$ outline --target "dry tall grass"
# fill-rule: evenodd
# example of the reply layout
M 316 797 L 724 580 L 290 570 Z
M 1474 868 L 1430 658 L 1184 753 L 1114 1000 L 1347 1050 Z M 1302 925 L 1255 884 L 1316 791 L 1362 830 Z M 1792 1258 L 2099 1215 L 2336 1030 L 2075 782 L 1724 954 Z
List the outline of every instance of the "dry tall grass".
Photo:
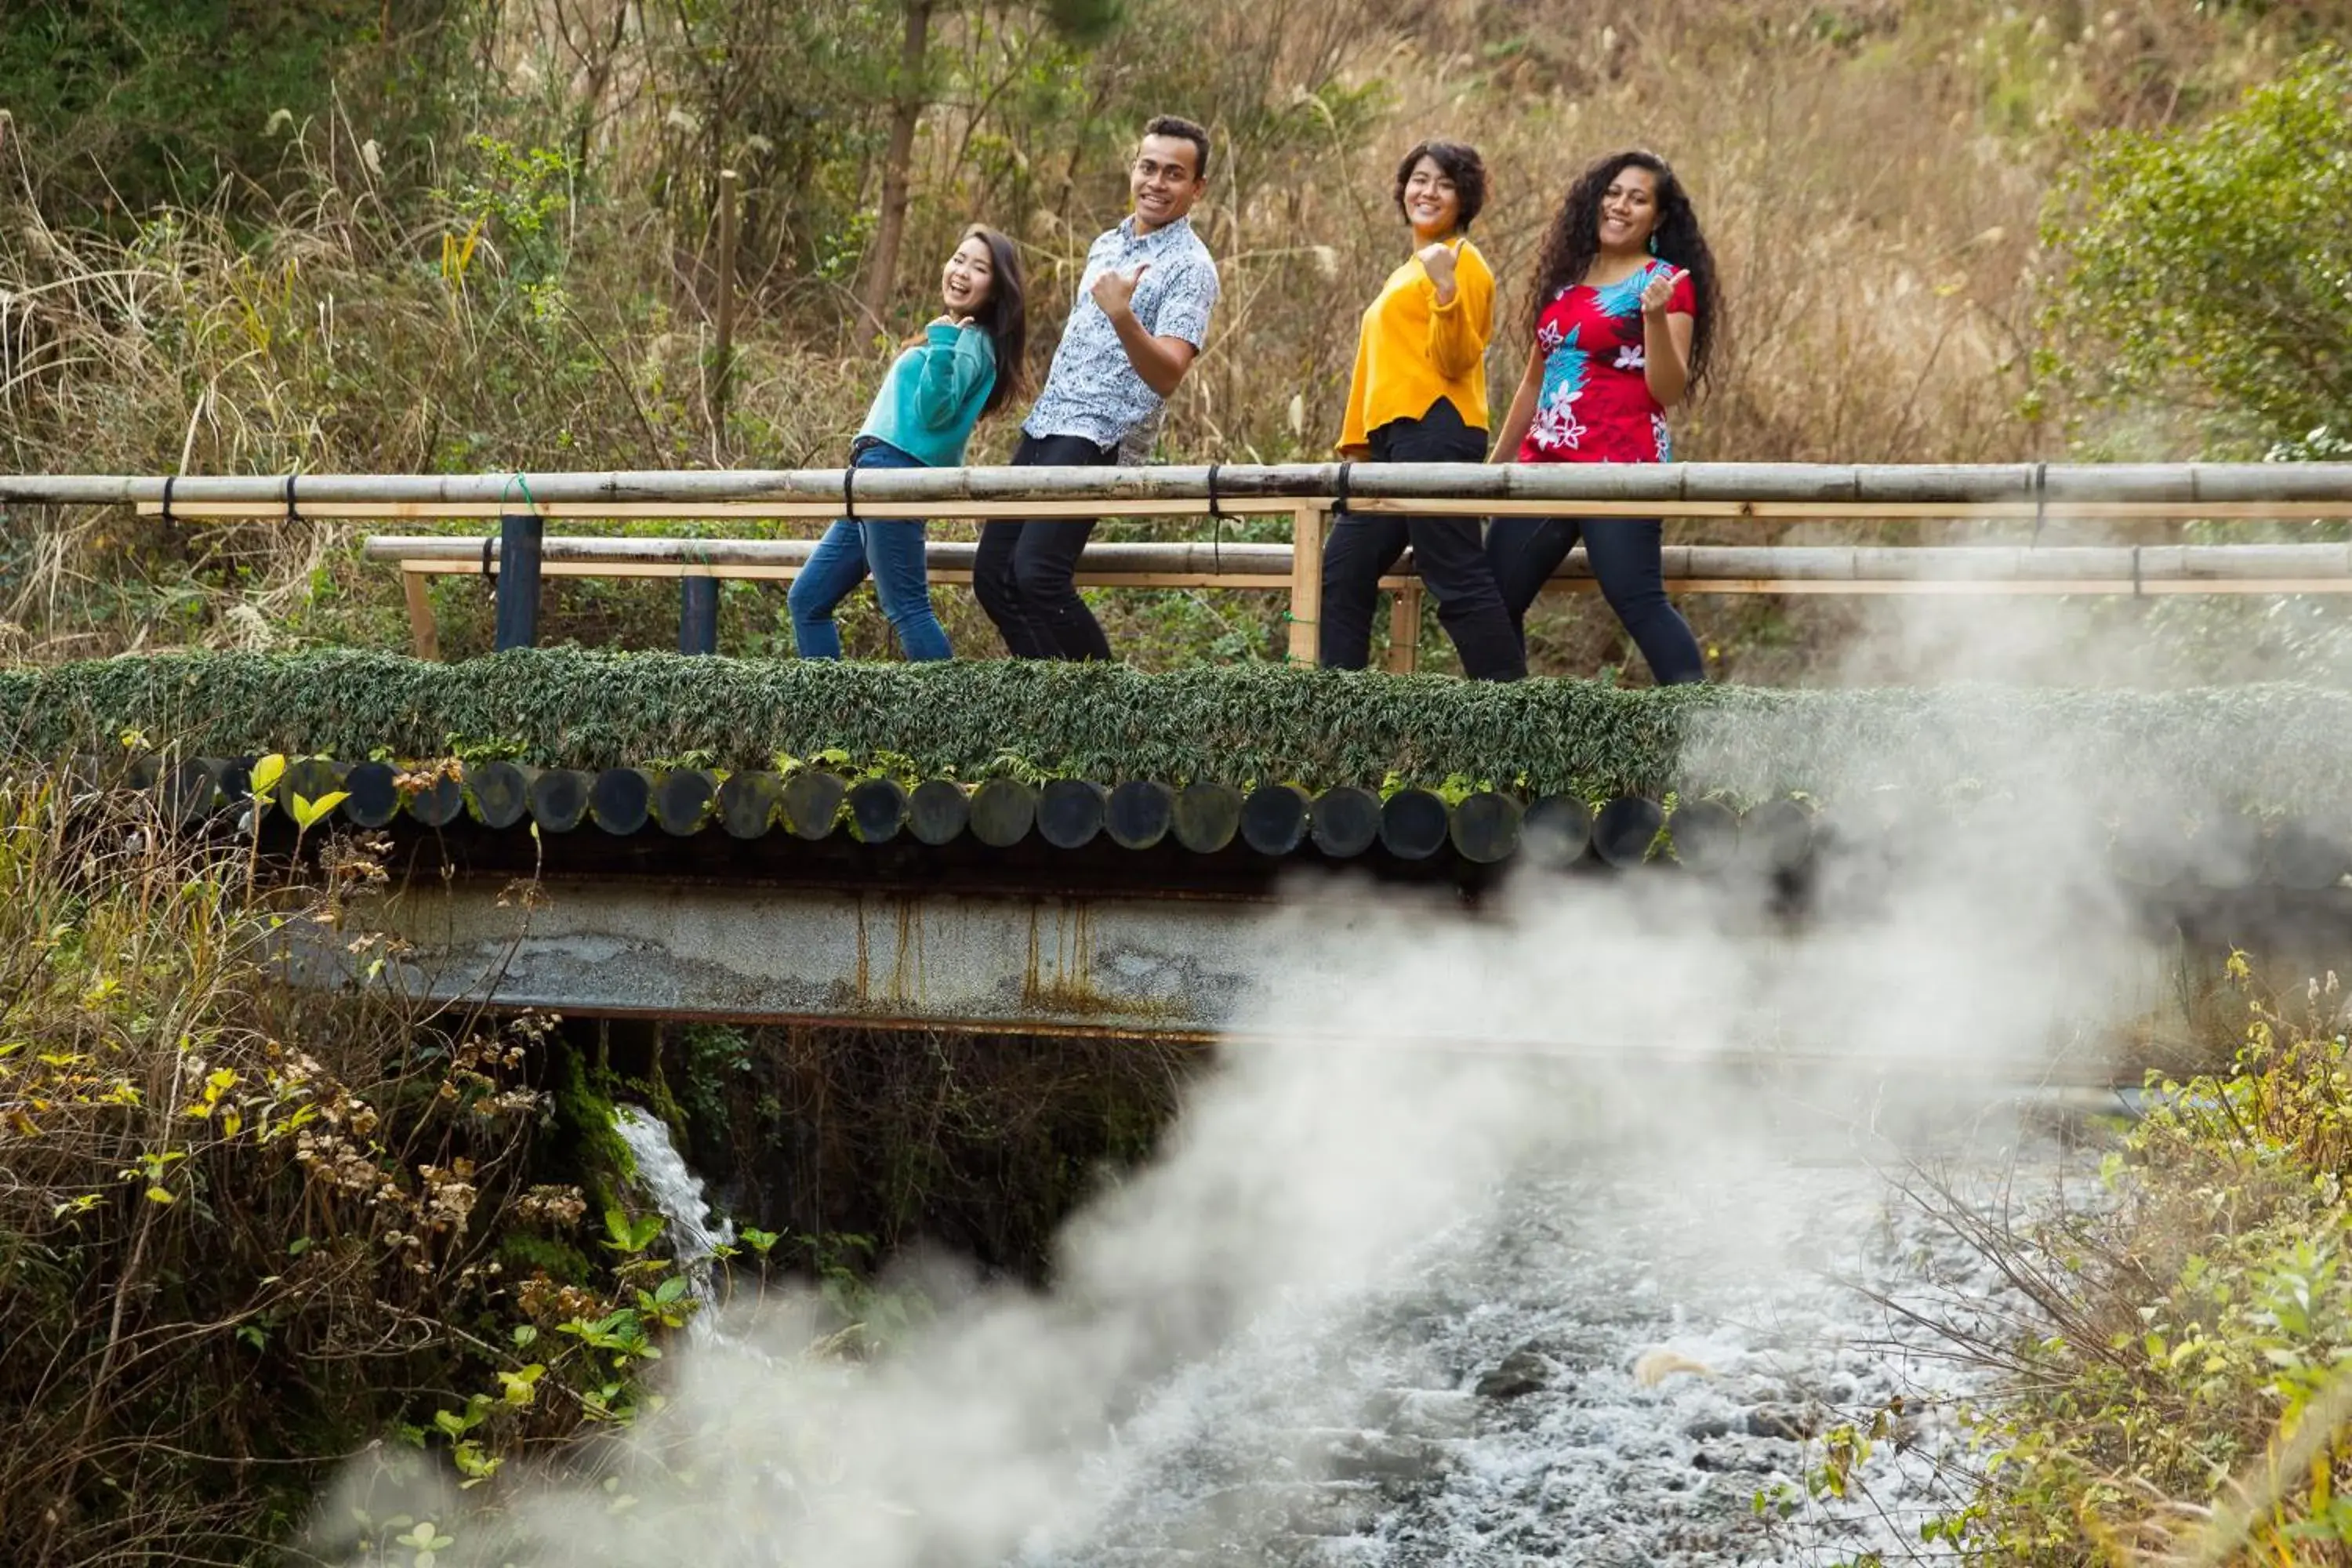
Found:
M 1352 351 L 1356 311 L 1404 246 L 1387 190 L 1393 157 L 1428 132 L 1478 142 L 1495 174 L 1480 237 L 1504 279 L 1509 322 L 1551 200 L 1588 157 L 1632 142 L 1665 152 L 1692 184 L 1722 263 L 1732 326 L 1716 387 L 1681 423 L 1689 458 L 1978 461 L 2057 454 L 2055 417 L 2025 418 L 2041 191 L 2078 126 L 2197 113 L 2272 58 L 2268 25 L 2234 8 L 2044 0 L 1991 10 L 1958 0 L 1494 3 L 1489 0 L 1171 0 L 1149 5 L 1080 71 L 1035 85 L 1059 57 L 1015 25 L 969 23 L 942 44 L 949 81 L 918 142 L 916 195 L 895 328 L 921 318 L 935 254 L 973 216 L 1023 236 L 1050 343 L 1087 240 L 1122 211 L 1125 129 L 1150 108 L 1185 108 L 1215 124 L 1222 144 L 1203 225 L 1227 285 L 1213 343 L 1176 399 L 1162 447 L 1169 457 L 1280 459 L 1328 451 Z M 0 462 L 18 470 L 390 470 L 837 462 L 888 353 L 835 279 L 772 268 L 748 280 L 734 405 L 721 429 L 708 405 L 709 231 L 683 206 L 635 195 L 678 133 L 653 84 L 664 45 L 610 5 L 510 11 L 487 49 L 512 104 L 481 124 L 514 152 L 445 151 L 433 202 L 394 201 L 366 126 L 341 120 L 286 131 L 304 191 L 254 231 L 223 213 L 160 213 L 129 242 L 48 227 L 16 177 L 0 191 Z M 17 517 L 0 575 L 0 651 L 46 658 L 169 644 L 398 637 L 390 574 L 360 569 L 342 531 L 279 527 L 166 531 L 108 515 Z M 1114 639 L 1147 661 L 1262 655 L 1276 647 L 1276 606 L 1240 596 L 1156 595 L 1114 605 Z M 1835 606 L 1720 602 L 1693 606 L 1726 676 L 1801 677 L 1847 619 Z M 552 635 L 658 641 L 670 611 L 656 589 L 572 588 L 554 606 Z M 1626 652 L 1598 604 L 1565 604 L 1536 626 L 1538 667 L 1585 672 Z M 782 648 L 781 595 L 730 595 L 730 647 Z M 1507 394 L 1526 345 L 1515 324 L 1499 332 L 1489 378 Z M 954 594 L 948 622 L 966 651 L 994 647 L 983 621 Z M 447 589 L 454 652 L 478 635 L 479 609 Z M 536 143 L 585 153 L 585 167 L 552 176 L 526 155 Z M 852 653 L 882 651 L 878 618 L 850 619 Z M 983 429 L 976 456 L 1001 457 L 1013 436 L 1009 418 Z
M 273 917 L 306 921 L 331 912 L 368 864 L 349 844 L 324 858 L 325 883 L 305 893 L 267 875 L 256 893 L 251 840 L 169 834 L 144 796 L 100 795 L 19 774 L 0 791 L 0 1396 L 11 1440 L 0 1452 L 0 1497 L 11 1562 L 30 1564 L 257 1560 L 300 1514 L 325 1466 L 380 1438 L 396 1413 L 509 1354 L 479 1335 L 500 1283 L 497 1247 L 531 1226 L 522 1187 L 542 1097 L 520 1082 L 523 1053 L 515 1040 L 420 1032 L 392 1010 L 306 999 L 270 983 Z M 540 1422 L 541 1435 L 577 1421 L 577 1406 Z

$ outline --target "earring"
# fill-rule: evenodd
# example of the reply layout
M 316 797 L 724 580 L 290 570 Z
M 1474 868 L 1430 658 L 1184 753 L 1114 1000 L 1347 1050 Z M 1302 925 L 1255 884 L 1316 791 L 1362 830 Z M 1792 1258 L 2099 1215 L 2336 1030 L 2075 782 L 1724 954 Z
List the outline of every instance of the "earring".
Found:
M 1647 247 L 1650 254 L 1654 257 L 1658 254 L 1658 244 L 1656 237 L 1654 233 L 1648 239 Z

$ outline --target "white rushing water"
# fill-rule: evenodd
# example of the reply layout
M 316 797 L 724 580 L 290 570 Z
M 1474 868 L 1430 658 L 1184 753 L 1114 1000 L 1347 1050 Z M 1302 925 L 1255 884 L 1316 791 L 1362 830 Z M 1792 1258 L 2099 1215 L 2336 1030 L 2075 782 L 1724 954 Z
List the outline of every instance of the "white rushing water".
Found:
M 1555 1562 L 1612 1568 L 1832 1568 L 1876 1552 L 1886 1563 L 1947 1560 L 1920 1545 L 1919 1524 L 1966 1502 L 1965 1447 L 1952 1412 L 1977 1377 L 1902 1308 L 2006 1334 L 2012 1304 L 1998 1272 L 1897 1189 L 1904 1175 L 1800 1143 L 1720 1162 L 1632 1149 L 1552 1147 L 1416 1246 L 1367 1291 L 1289 1296 L 1158 1381 L 1095 1435 L 1070 1434 L 1087 1452 L 1072 1489 L 1093 1497 L 1082 1539 L 1048 1530 L 1009 1561 L 1022 1568 L 1515 1568 Z M 625 1107 L 618 1121 L 698 1293 L 707 1292 L 713 1249 L 730 1238 L 657 1120 Z M 747 1433 L 732 1448 L 749 1490 L 727 1520 L 750 1531 L 727 1561 L 766 1562 L 757 1516 L 802 1508 L 803 1463 Z M 1863 1426 L 1899 1399 L 1902 1412 L 1843 1500 L 1808 1495 L 1805 1478 L 1823 1461 L 1822 1435 L 1844 1422 Z M 2015 1202 L 2014 1161 L 1999 1146 L 1937 1163 L 1986 1205 Z M 745 1377 L 772 1375 L 776 1365 L 698 1313 L 693 1359 L 712 1355 Z M 2043 1192 L 2062 1157 L 2038 1144 L 2023 1163 Z M 1645 1384 L 1636 1365 L 1661 1352 L 1690 1369 Z
M 689 1332 L 700 1342 L 716 1332 L 711 1312 L 713 1260 L 719 1249 L 734 1242 L 732 1220 L 714 1216 L 705 1196 L 704 1181 L 693 1173 L 673 1144 L 664 1122 L 638 1107 L 622 1105 L 616 1109 L 614 1129 L 634 1157 L 639 1184 L 667 1222 L 666 1229 L 680 1274 L 688 1280 L 688 1293 L 701 1307 L 689 1321 Z
M 1349 1564 L 1361 1568 L 1572 1563 L 1611 1568 L 1828 1568 L 1876 1551 L 1887 1563 L 1946 1560 L 1921 1546 L 1919 1524 L 1967 1500 L 1954 1405 L 1978 1381 L 1942 1338 L 1871 1295 L 1998 1332 L 2010 1302 L 1999 1274 L 1868 1166 L 1792 1163 L 1715 1175 L 1599 1160 L 1514 1181 L 1486 1218 L 1432 1239 L 1391 1286 L 1336 1311 L 1329 1303 L 1265 1318 L 1219 1353 L 1178 1373 L 1128 1419 L 1092 1479 L 1118 1498 L 1094 1540 L 1028 1558 L 1058 1568 Z M 1862 1485 L 1844 1500 L 1805 1497 L 1805 1479 L 1824 1458 L 1820 1435 L 1846 1421 L 1864 1426 L 1900 1396 L 1904 1412 L 1859 1471 Z M 1661 1350 L 1703 1367 L 1643 1386 L 1635 1363 Z M 1996 1198 L 2000 1171 L 1978 1168 L 1979 1196 Z

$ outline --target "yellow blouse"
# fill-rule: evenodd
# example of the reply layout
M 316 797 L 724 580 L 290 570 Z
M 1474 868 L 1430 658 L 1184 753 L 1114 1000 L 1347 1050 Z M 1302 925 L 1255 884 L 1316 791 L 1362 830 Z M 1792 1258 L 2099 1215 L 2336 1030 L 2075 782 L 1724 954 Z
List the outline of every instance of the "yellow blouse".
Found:
M 1421 416 L 1441 395 L 1451 400 L 1469 428 L 1486 429 L 1489 419 L 1483 357 L 1491 331 L 1495 279 L 1477 247 L 1465 239 L 1458 243 L 1454 298 L 1443 308 L 1435 303 L 1436 289 L 1416 255 L 1392 272 L 1363 315 L 1339 448 L 1367 445 L 1369 432 L 1394 419 Z

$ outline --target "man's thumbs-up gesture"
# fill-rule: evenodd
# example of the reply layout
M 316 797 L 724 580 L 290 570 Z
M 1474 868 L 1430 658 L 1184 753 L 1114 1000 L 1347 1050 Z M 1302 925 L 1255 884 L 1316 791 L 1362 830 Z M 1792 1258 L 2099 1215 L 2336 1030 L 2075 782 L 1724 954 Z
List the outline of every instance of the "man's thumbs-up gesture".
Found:
M 1143 274 L 1150 268 L 1150 263 L 1143 262 L 1129 271 L 1122 272 L 1115 268 L 1108 268 L 1097 277 L 1090 289 L 1091 297 L 1106 314 L 1114 317 L 1131 309 L 1133 298 Z

